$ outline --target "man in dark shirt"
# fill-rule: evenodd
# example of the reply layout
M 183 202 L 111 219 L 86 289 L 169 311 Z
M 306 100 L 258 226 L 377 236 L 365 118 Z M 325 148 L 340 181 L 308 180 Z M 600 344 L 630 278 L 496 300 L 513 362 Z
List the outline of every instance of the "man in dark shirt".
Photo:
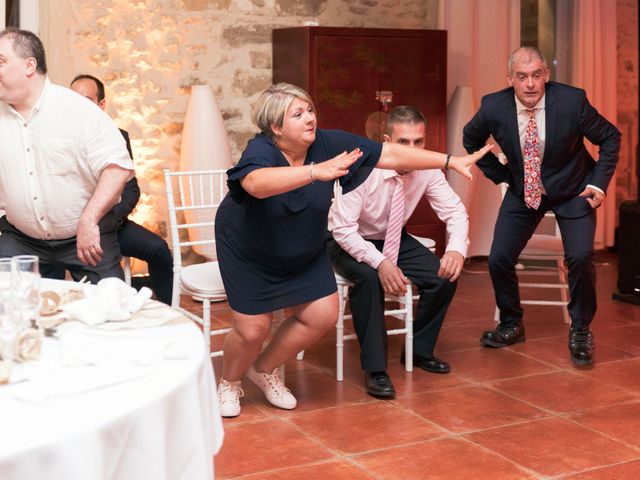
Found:
M 159 236 L 127 218 L 136 206 L 140 196 L 140 189 L 134 176 L 125 186 L 120 202 L 113 207 L 113 212 L 121 223 L 118 233 L 121 255 L 141 259 L 147 262 L 153 290 L 158 300 L 170 305 L 172 296 L 173 278 L 173 267 L 172 256 L 166 242 Z M 104 110 L 106 106 L 104 84 L 98 79 L 90 75 L 83 74 L 77 76 L 71 83 L 70 88 L 95 103 Z M 125 139 L 129 153 L 133 159 L 128 133 L 120 128 L 120 130 Z

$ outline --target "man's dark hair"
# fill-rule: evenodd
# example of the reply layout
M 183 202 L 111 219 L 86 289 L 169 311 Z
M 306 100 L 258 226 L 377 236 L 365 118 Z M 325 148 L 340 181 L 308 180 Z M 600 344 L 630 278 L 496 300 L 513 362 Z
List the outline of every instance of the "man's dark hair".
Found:
M 105 88 L 103 82 L 97 78 L 91 75 L 87 74 L 80 74 L 75 77 L 70 84 L 71 85 L 77 81 L 85 79 L 90 80 L 96 83 L 97 89 L 97 98 L 99 102 L 105 99 Z
M 0 38 L 7 37 L 11 39 L 12 43 L 12 47 L 17 56 L 23 59 L 27 59 L 32 57 L 36 60 L 37 66 L 37 70 L 41 75 L 46 75 L 47 71 L 45 52 L 44 46 L 39 38 L 33 33 L 29 31 L 16 28 L 8 28 L 0 32 Z
M 393 125 L 401 123 L 406 123 L 415 124 L 424 123 L 426 127 L 426 120 L 423 114 L 416 108 L 412 106 L 397 106 L 390 111 L 387 115 L 385 133 L 391 136 Z

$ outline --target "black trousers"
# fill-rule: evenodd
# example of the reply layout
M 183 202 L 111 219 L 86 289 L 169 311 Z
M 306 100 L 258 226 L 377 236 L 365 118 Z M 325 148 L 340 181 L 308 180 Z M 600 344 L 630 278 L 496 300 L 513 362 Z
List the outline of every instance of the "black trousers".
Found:
M 387 370 L 387 337 L 384 318 L 384 292 L 380 283 L 377 270 L 366 264 L 357 261 L 341 248 L 331 237 L 326 245 L 336 272 L 355 284 L 349 291 L 350 308 L 353 316 L 354 327 L 361 349 L 361 366 L 367 372 Z M 438 257 L 403 230 L 397 265 L 417 288 L 420 296 L 414 318 L 414 353 L 426 357 L 431 357 L 447 310 L 456 289 L 456 283 L 436 276 L 441 262 Z M 372 240 L 378 250 L 382 251 L 384 241 Z
M 154 291 L 158 300 L 169 305 L 171 304 L 173 283 L 173 262 L 171 253 L 167 244 L 162 238 L 133 221 L 126 219 L 117 233 L 121 255 L 144 260 L 148 265 L 150 280 Z
M 0 220 L 0 257 L 10 257 L 16 255 L 37 255 L 40 260 L 39 268 L 42 276 L 46 278 L 58 278 L 57 272 L 62 268 L 68 270 L 77 282 L 85 276 L 90 282 L 97 283 L 101 278 L 114 277 L 124 279 L 124 274 L 120 264 L 121 259 L 119 246 L 115 227 L 117 223 L 110 216 L 100 222 L 100 242 L 103 253 L 103 258 L 95 267 L 82 264 L 77 256 L 76 237 L 60 240 L 45 240 L 35 239 L 24 234 L 7 221 L 4 215 Z
M 531 210 L 525 205 L 523 200 L 515 195 L 508 189 L 501 206 L 495 227 L 494 236 L 489 257 L 489 269 L 495 293 L 496 303 L 500 311 L 500 323 L 511 326 L 516 325 L 522 321 L 523 311 L 520 301 L 519 287 L 515 267 L 519 256 L 550 206 L 547 197 L 543 196 L 539 210 Z M 591 211 L 588 215 L 578 218 L 567 218 L 555 215 L 562 238 L 568 272 L 570 299 L 568 306 L 572 327 L 581 328 L 589 326 L 596 312 L 596 276 L 593 261 L 593 245 L 595 233 L 596 217 L 595 211 Z

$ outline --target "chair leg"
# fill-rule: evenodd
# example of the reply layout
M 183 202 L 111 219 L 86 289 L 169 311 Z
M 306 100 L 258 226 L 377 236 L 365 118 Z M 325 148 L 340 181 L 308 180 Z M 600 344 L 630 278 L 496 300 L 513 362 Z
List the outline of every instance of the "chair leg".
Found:
M 563 307 L 563 315 L 564 323 L 569 325 L 571 322 L 568 310 L 569 295 L 568 294 L 568 286 L 560 288 L 561 299 L 565 304 Z M 564 260 L 558 257 L 557 262 L 559 281 L 562 285 L 568 285 L 567 271 L 564 264 Z
M 413 299 L 412 284 L 408 284 L 404 300 L 406 313 L 405 314 L 405 326 L 406 330 L 405 339 L 405 371 L 409 372 L 413 372 Z
M 131 280 L 132 276 L 131 271 L 131 264 L 130 257 L 126 256 L 124 258 L 123 256 L 123 261 L 124 267 L 123 267 L 125 279 L 126 284 L 130 286 L 131 286 Z
M 211 355 L 211 320 L 210 316 L 211 314 L 210 303 L 209 299 L 203 298 L 203 332 L 205 339 L 205 347 L 207 354 Z
M 337 381 L 343 381 L 344 339 L 344 318 L 346 297 L 348 293 L 348 287 L 340 286 L 338 287 L 339 305 L 339 313 L 336 325 L 336 377 Z

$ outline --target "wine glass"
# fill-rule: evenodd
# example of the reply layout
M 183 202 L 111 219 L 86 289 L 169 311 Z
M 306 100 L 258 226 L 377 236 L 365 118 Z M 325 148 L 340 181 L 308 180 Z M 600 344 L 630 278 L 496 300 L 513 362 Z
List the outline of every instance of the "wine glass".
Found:
M 0 356 L 2 359 L 0 366 L 0 382 L 8 382 L 14 357 L 17 338 L 20 327 L 18 320 L 16 322 L 13 274 L 13 264 L 10 258 L 0 258 Z
M 11 258 L 13 266 L 14 278 L 14 285 L 16 306 L 21 316 L 24 327 L 28 326 L 31 322 L 35 323 L 39 317 L 39 313 L 41 304 L 40 288 L 39 257 L 32 255 L 19 255 Z
M 12 280 L 13 264 L 11 258 L 0 258 L 0 299 L 7 297 L 10 295 L 12 288 Z

